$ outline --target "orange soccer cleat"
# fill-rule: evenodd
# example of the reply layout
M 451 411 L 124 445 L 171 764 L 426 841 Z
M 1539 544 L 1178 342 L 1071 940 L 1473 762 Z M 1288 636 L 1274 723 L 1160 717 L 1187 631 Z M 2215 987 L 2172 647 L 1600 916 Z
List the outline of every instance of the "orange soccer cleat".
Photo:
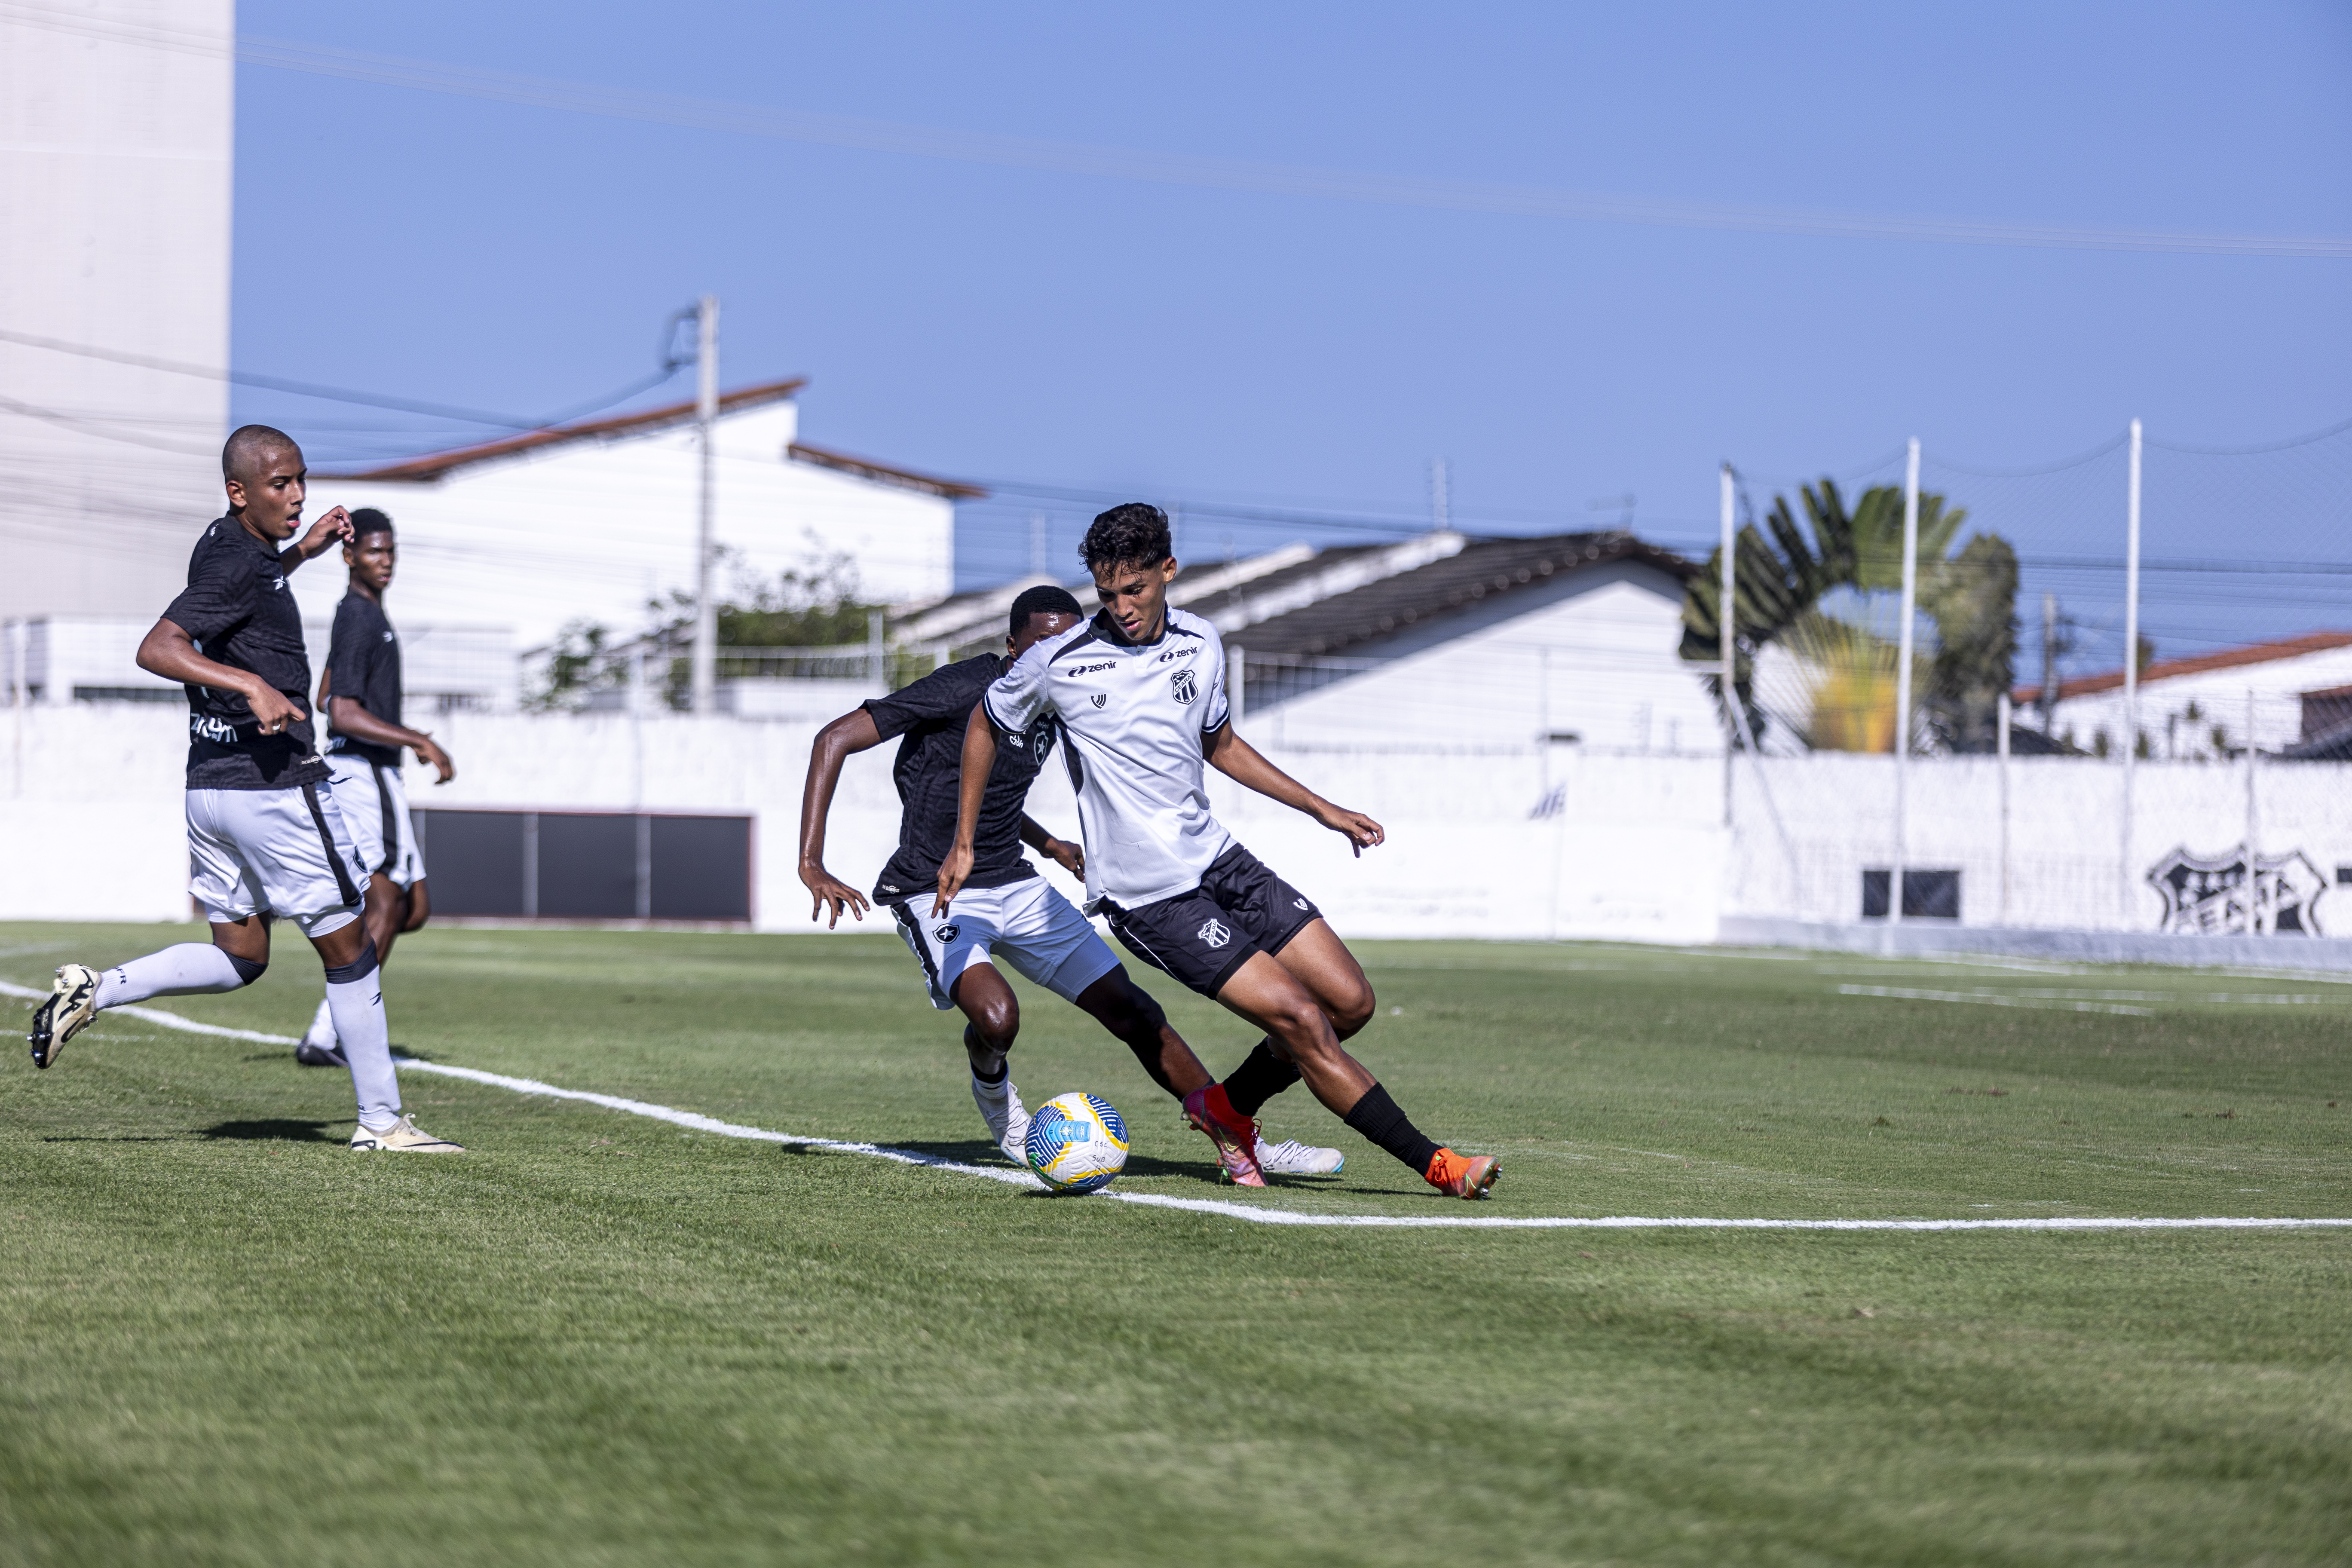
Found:
M 1463 1156 L 1447 1148 L 1440 1148 L 1425 1173 L 1425 1179 L 1443 1194 L 1475 1201 L 1487 1197 L 1499 1173 L 1499 1162 L 1496 1156 Z

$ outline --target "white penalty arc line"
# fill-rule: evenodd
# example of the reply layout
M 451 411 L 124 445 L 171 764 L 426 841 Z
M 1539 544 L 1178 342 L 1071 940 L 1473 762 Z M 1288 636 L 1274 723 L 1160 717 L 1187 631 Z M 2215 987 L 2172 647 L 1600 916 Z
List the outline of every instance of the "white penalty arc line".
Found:
M 1819 1219 L 1620 1215 L 1609 1216 L 1401 1215 L 1308 1214 L 1208 1199 L 1114 1190 L 1093 1195 L 1132 1205 L 1213 1215 L 1260 1225 L 1344 1228 L 1559 1229 L 1606 1230 L 1673 1229 L 1855 1232 L 2261 1230 L 2352 1228 L 2352 1218 L 2249 1216 L 2032 1217 L 1964 1219 Z M 500 1088 L 518 1093 L 583 1103 L 720 1136 L 870 1157 L 1042 1191 L 1044 1185 L 1030 1173 L 970 1164 L 890 1146 L 785 1133 L 628 1098 L 563 1088 L 536 1080 L 405 1057 L 394 1058 L 399 1068 Z M 292 1037 L 206 1024 L 154 1009 L 127 1005 L 108 1010 L 177 1031 L 286 1046 L 299 1043 Z M 37 999 L 47 993 L 0 982 L 0 994 Z

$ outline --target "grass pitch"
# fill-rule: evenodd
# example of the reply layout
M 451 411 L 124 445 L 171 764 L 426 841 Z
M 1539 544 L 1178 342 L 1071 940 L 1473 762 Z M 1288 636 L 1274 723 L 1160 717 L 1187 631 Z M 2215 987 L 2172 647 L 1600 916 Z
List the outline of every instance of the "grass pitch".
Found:
M 0 1074 L 0 1563 L 1027 1563 L 1066 1552 L 1117 1563 L 2296 1563 L 2352 1557 L 2352 1235 L 2342 1232 L 1862 1233 L 1304 1229 L 1024 1192 L 964 1175 L 728 1139 L 445 1079 L 407 1077 L 410 1109 L 475 1152 L 451 1159 L 350 1156 L 348 1079 L 293 1067 L 286 1048 L 177 1034 L 114 1015 L 37 1075 L 15 1046 Z M 2352 1215 L 2352 986 L 2307 978 L 1562 946 L 1363 943 L 1381 1008 L 1358 1049 L 1432 1135 L 1506 1158 L 1495 1204 L 1447 1205 L 1295 1090 L 1268 1108 L 1269 1132 L 1343 1146 L 1346 1174 L 1238 1201 L 1333 1213 L 1781 1216 Z M 986 1159 L 951 1021 L 932 1014 L 896 940 L 433 928 L 402 942 L 386 986 L 395 1039 L 409 1053 L 793 1131 Z M 1030 1100 L 1084 1087 L 1118 1103 L 1136 1133 L 1127 1188 L 1220 1197 L 1208 1152 L 1118 1047 L 1053 998 L 1031 991 L 1014 1077 Z M 268 977 L 248 993 L 155 1003 L 191 1019 L 294 1035 L 316 1003 L 317 966 L 289 932 Z M 56 961 L 114 962 L 185 935 L 152 928 L 0 926 L 0 979 L 42 984 Z M 1143 974 L 1216 1071 L 1251 1043 L 1237 1021 Z

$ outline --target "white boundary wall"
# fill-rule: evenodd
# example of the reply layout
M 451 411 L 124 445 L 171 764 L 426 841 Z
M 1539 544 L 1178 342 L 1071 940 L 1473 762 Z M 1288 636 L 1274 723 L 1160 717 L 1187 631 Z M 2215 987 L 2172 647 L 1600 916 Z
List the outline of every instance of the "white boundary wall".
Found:
M 1788 837 L 1774 827 L 1753 761 L 1737 760 L 1730 829 L 1726 829 L 1722 757 L 1609 754 L 1558 745 L 1449 753 L 1267 748 L 1276 763 L 1322 793 L 1384 822 L 1390 842 L 1357 858 L 1337 835 L 1211 773 L 1218 813 L 1251 848 L 1318 901 L 1343 933 L 1381 937 L 1603 938 L 1685 942 L 1852 925 L 1860 918 L 1862 871 L 1892 860 L 1893 770 L 1888 757 L 1830 756 L 1767 760 L 1760 770 Z M 2121 768 L 2082 759 L 2032 759 L 2010 763 L 2010 906 L 2000 910 L 2000 763 L 1974 758 L 1917 762 L 1911 770 L 1912 868 L 1960 870 L 1962 927 L 2154 934 L 2166 910 L 2147 873 L 2174 847 L 2219 858 L 2248 838 L 2249 793 L 2243 764 L 2140 764 L 2129 880 L 2119 823 Z M 413 802 L 442 807 L 721 811 L 754 816 L 754 922 L 763 930 L 811 930 L 795 866 L 798 805 L 815 723 L 711 718 L 440 714 L 436 729 L 461 768 L 457 784 L 435 788 L 425 769 L 407 774 Z M 163 705 L 98 703 L 0 712 L 0 918 L 155 921 L 186 916 L 181 785 L 185 716 Z M 2333 886 L 2338 866 L 2352 867 L 2352 764 L 2269 763 L 2253 776 L 2253 838 L 2265 857 L 2298 852 L 2328 886 L 2311 907 L 2319 935 L 2352 937 L 2352 889 Z M 832 817 L 827 864 L 854 885 L 868 886 L 897 843 L 888 744 L 850 761 Z M 1050 764 L 1031 801 L 1032 814 L 1060 833 L 1076 828 L 1065 773 Z

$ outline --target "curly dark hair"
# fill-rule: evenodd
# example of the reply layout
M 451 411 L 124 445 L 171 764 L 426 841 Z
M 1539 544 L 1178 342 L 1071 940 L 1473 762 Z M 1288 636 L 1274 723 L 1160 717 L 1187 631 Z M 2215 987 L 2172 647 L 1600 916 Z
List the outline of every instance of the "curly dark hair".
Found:
M 1156 565 L 1173 555 L 1170 521 L 1161 510 L 1148 503 L 1131 502 L 1116 506 L 1095 518 L 1081 543 L 1080 555 L 1089 571 L 1125 565 Z

